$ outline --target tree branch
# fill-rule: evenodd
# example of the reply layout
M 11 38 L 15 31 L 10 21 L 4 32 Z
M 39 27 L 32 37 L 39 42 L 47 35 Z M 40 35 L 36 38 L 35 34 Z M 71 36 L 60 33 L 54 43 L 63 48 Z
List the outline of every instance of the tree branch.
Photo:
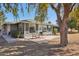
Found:
M 75 2 L 71 7 L 70 9 L 70 13 L 71 12 L 73 8 L 76 4 Z
M 60 17 L 60 12 L 61 4 L 60 3 L 56 6 L 58 7 L 54 7 L 54 6 L 55 5 L 51 4 L 52 9 L 54 9 L 56 13 L 58 22 L 59 24 L 62 23 L 61 16 Z
M 50 4 L 50 5 L 52 8 L 53 9 L 57 12 L 57 8 L 55 8 L 53 4 Z

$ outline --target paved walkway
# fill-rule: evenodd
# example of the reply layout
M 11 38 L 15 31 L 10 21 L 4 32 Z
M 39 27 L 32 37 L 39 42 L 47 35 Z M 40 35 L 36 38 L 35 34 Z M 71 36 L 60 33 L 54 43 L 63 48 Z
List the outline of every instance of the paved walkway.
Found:
M 9 43 L 17 42 L 16 41 L 16 39 L 11 37 L 7 35 L 3 35 L 3 38 Z
M 6 41 L 1 35 L 0 38 L 0 43 L 5 43 Z

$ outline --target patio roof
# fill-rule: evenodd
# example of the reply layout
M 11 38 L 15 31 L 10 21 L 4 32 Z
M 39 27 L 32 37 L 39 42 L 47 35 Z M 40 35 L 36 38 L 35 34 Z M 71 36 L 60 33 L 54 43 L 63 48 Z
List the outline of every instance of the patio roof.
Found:
M 6 22 L 3 24 L 15 24 L 20 22 Z
M 17 22 L 6 22 L 3 24 L 12 24 L 23 23 L 32 23 L 41 24 L 31 20 L 21 20 Z M 57 25 L 45 23 L 42 25 L 51 25 L 55 27 L 60 27 Z

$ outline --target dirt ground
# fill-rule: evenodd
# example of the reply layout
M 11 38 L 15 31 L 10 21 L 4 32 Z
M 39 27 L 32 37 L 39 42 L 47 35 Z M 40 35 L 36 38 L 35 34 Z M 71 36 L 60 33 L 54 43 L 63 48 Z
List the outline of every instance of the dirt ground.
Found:
M 36 42 L 30 41 L 18 41 L 14 43 L 0 43 L 0 55 L 3 56 L 60 56 L 58 55 L 63 56 L 78 56 L 79 54 L 79 33 L 75 33 L 71 34 L 68 34 L 68 40 L 69 42 L 67 46 L 65 47 L 60 47 L 56 45 L 59 43 L 59 38 L 56 38 L 48 41 L 48 43 L 40 43 L 40 44 Z
M 75 33 L 71 34 L 68 34 L 68 40 L 69 42 L 67 46 L 63 48 L 61 47 L 62 48 L 57 48 L 55 49 L 51 48 L 51 51 L 48 53 L 51 55 L 55 55 L 68 56 L 79 56 L 79 33 Z M 56 42 L 55 40 L 55 44 L 60 42 L 58 41 L 58 39 Z M 50 40 L 51 44 L 53 43 L 51 42 Z

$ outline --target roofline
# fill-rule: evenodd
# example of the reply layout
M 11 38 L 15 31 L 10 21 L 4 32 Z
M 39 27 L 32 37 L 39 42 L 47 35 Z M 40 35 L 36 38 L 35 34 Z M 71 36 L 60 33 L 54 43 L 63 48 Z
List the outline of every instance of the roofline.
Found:
M 6 22 L 3 24 L 12 24 L 23 23 L 29 23 L 32 22 L 30 23 L 41 24 L 39 23 L 27 20 L 20 20 L 22 21 L 14 22 Z M 46 23 L 42 25 L 51 25 L 55 27 L 60 27 L 58 25 L 50 24 Z

